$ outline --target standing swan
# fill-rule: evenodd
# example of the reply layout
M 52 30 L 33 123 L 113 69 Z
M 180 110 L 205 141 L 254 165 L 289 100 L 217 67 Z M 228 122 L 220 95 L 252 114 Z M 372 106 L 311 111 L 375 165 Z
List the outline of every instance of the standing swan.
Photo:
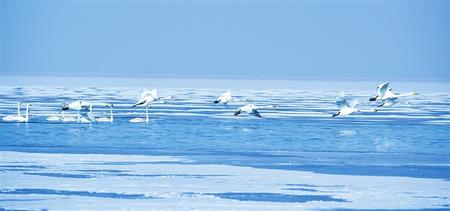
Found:
M 9 115 L 2 118 L 3 121 L 10 122 L 28 122 L 29 118 L 29 107 L 32 105 L 29 103 L 26 104 L 26 111 L 25 116 L 21 116 L 20 113 L 20 107 L 21 103 L 19 101 L 18 106 L 17 115 Z

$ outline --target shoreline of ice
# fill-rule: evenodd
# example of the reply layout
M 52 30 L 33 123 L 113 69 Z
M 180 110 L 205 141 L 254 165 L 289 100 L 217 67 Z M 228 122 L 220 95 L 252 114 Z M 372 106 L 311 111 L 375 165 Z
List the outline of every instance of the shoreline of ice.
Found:
M 65 209 L 69 203 L 72 209 L 90 209 L 105 210 L 117 208 L 138 210 L 159 209 L 169 210 L 204 209 L 224 210 L 235 209 L 285 209 L 289 210 L 310 209 L 403 209 L 448 208 L 450 195 L 450 180 L 402 177 L 339 175 L 314 173 L 305 171 L 294 171 L 211 164 L 193 164 L 190 159 L 182 156 L 153 156 L 137 155 L 30 153 L 1 151 L 0 171 L 2 182 L 0 193 L 0 207 L 7 209 Z M 113 165 L 117 162 L 131 162 L 120 165 Z

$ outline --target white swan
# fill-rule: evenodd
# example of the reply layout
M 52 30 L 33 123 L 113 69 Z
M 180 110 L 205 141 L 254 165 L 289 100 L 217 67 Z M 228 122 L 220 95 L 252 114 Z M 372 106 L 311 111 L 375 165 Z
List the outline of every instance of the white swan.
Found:
M 61 116 L 57 115 L 52 115 L 54 116 L 50 116 L 45 119 L 48 121 L 60 121 L 61 120 Z
M 234 114 L 236 116 L 244 112 L 245 113 L 249 113 L 247 114 L 252 115 L 258 117 L 262 117 L 258 111 L 257 110 L 257 109 L 266 108 L 272 108 L 276 107 L 272 105 L 266 106 L 257 106 L 253 104 L 249 104 L 245 105 L 236 110 Z
M 131 107 L 141 106 L 141 105 L 145 106 L 149 106 L 150 103 L 153 103 L 158 101 L 161 103 L 165 103 L 165 102 L 161 100 L 170 99 L 174 98 L 172 96 L 166 97 L 159 97 L 157 91 L 157 89 L 153 89 L 150 91 L 144 90 L 141 94 L 139 100 L 138 98 L 138 102 Z
M 62 110 L 60 115 L 56 115 L 50 116 L 47 118 L 47 121 L 54 121 L 71 122 L 77 122 L 78 120 L 78 118 L 71 116 L 66 116 L 63 110 Z
M 231 96 L 231 91 L 228 91 L 223 93 L 219 96 L 221 97 L 216 98 L 218 99 L 214 101 L 215 104 L 220 103 L 218 102 L 226 104 L 227 103 L 233 101 L 232 94 Z
M 350 103 L 345 99 L 343 95 L 336 97 L 336 104 L 339 109 L 339 111 L 331 116 L 334 117 L 341 115 L 342 116 L 348 115 L 355 112 L 359 112 L 359 110 L 354 107 L 357 105 L 357 101 L 356 100 L 352 100 Z
M 337 105 L 339 109 L 340 110 L 331 116 L 333 117 L 340 116 L 344 116 L 349 115 L 356 112 L 376 112 L 378 111 L 374 109 L 372 110 L 365 110 L 357 109 L 356 106 L 358 104 L 357 100 L 353 100 L 349 103 L 344 97 L 344 96 L 343 92 L 342 94 L 337 96 L 336 101 L 336 105 Z
M 145 108 L 146 116 L 145 120 L 144 118 L 138 118 L 140 117 L 134 118 L 129 120 L 129 122 L 134 123 L 145 123 L 143 122 L 147 123 L 149 122 L 148 109 L 147 105 Z
M 10 115 L 3 117 L 3 120 L 8 119 L 15 118 L 13 117 L 21 116 L 21 113 L 20 108 L 22 103 L 19 101 L 17 104 L 17 115 Z
M 401 97 L 418 95 L 417 94 L 416 92 L 412 92 L 403 94 L 396 94 L 392 92 L 392 88 L 389 88 L 389 82 L 385 82 L 377 86 L 377 95 L 369 99 L 371 101 L 376 101 L 378 98 L 381 102 L 382 103 L 377 106 L 379 107 L 386 106 L 390 106 L 396 103 L 397 99 Z
M 110 122 L 112 123 L 114 119 L 113 118 L 113 104 L 104 104 L 105 106 L 109 106 L 110 108 L 110 117 L 99 117 L 95 118 L 97 122 Z
M 139 123 L 143 122 L 148 123 L 149 121 L 148 112 L 148 108 L 150 105 L 152 103 L 160 99 L 157 94 L 157 90 L 155 89 L 150 90 L 152 91 L 143 91 L 141 94 L 139 99 L 137 103 L 132 106 L 133 107 L 140 106 L 144 106 L 145 108 L 146 116 L 145 120 L 144 118 L 134 118 L 129 120 L 129 122 L 135 123 Z
M 91 108 L 92 104 L 84 101 L 74 101 L 68 104 L 66 103 L 63 103 L 62 107 L 62 111 L 69 110 L 69 109 L 76 110 L 77 112 L 77 121 L 80 122 L 86 123 L 87 122 L 91 122 L 86 118 L 81 116 L 80 113 L 81 110 L 88 110 Z
M 88 111 L 86 116 L 88 117 L 86 119 L 90 122 L 96 122 L 96 119 L 93 113 L 93 105 L 91 105 L 93 104 L 89 105 L 89 113 Z
M 29 103 L 26 104 L 26 111 L 25 116 L 20 115 L 20 107 L 21 103 L 19 101 L 18 106 L 17 115 L 9 115 L 2 118 L 3 121 L 10 122 L 28 122 L 29 118 L 29 107 L 32 105 Z

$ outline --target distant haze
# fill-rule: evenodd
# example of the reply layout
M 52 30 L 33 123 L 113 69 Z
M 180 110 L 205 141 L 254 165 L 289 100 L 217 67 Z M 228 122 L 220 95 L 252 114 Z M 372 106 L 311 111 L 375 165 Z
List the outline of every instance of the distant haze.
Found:
M 373 79 L 388 80 L 394 79 L 450 81 L 450 1 L 429 0 L 415 1 L 377 1 L 373 0 L 353 1 L 204 1 L 59 1 L 0 0 L 0 8 L 0 71 L 1 75 L 83 75 L 106 76 L 151 76 L 253 78 Z

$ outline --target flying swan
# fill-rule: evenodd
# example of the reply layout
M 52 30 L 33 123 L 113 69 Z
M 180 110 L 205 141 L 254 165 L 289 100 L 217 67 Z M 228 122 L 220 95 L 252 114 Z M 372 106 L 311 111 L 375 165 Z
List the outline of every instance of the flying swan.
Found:
M 416 92 L 412 92 L 403 94 L 396 94 L 392 92 L 392 88 L 389 88 L 389 83 L 391 82 L 386 82 L 377 86 L 377 95 L 376 95 L 368 100 L 373 101 L 375 101 L 379 99 L 382 102 L 377 106 L 379 107 L 386 106 L 390 106 L 395 104 L 398 98 L 408 96 L 413 96 L 418 94 Z
M 257 109 L 266 108 L 274 108 L 274 106 L 273 105 L 265 106 L 257 106 L 253 104 L 246 104 L 235 111 L 234 115 L 236 116 L 244 112 L 245 113 L 258 117 L 262 117 L 258 111 Z
M 372 110 L 361 110 L 356 108 L 357 103 L 358 104 L 357 100 L 353 100 L 349 102 L 344 98 L 344 94 L 342 93 L 336 97 L 336 104 L 339 109 L 340 110 L 331 116 L 333 117 L 340 116 L 344 116 L 349 115 L 356 112 L 375 112 L 378 111 L 374 109 Z

